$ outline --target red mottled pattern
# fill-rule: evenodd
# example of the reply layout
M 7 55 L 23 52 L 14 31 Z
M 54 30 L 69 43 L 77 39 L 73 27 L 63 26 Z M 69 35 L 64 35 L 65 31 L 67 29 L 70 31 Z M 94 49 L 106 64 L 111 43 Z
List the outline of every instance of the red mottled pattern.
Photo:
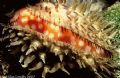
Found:
M 77 36 L 79 35 L 65 28 L 62 27 L 64 26 L 59 26 L 58 24 L 54 23 L 53 23 L 49 20 L 50 21 L 44 20 L 44 19 L 34 15 L 26 9 L 21 9 L 23 10 L 20 10 L 17 14 L 16 24 L 22 26 L 26 28 L 29 28 L 33 30 L 41 33 L 45 35 L 44 36 L 52 40 L 56 40 L 56 41 L 58 40 L 72 45 L 83 52 L 91 53 L 91 51 L 93 55 L 97 56 L 104 57 L 108 56 L 108 52 L 105 50 L 96 45 L 89 41 L 79 36 Z

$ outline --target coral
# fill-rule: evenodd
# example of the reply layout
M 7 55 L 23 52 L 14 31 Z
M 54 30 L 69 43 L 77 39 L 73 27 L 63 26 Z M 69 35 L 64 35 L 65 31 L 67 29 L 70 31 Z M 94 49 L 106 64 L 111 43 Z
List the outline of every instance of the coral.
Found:
M 113 45 L 115 46 L 110 48 L 112 49 L 118 53 L 113 53 L 115 54 L 114 57 L 113 56 L 115 62 L 116 62 L 118 70 L 114 71 L 116 72 L 116 78 L 120 78 L 120 73 L 119 75 L 120 69 L 120 45 L 119 47 L 120 43 L 120 35 L 119 37 L 120 33 L 120 30 L 119 32 L 120 28 L 120 2 L 118 2 L 116 3 L 110 7 L 106 10 L 104 16 L 106 21 L 111 25 L 112 25 L 110 29 L 111 30 L 106 33 L 115 32 L 111 34 L 113 34 L 110 38 L 111 42 L 110 40 L 111 45 Z

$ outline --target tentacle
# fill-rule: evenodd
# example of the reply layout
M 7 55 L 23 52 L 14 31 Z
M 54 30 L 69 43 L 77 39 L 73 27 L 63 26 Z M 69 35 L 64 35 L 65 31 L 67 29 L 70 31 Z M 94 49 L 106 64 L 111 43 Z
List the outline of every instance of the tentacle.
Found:
M 11 47 L 6 47 L 6 49 L 10 49 L 10 54 L 16 55 L 16 53 L 20 52 L 20 56 L 19 61 L 20 62 L 22 67 L 28 69 L 30 71 L 35 71 L 43 69 L 42 77 L 45 78 L 46 74 L 49 73 L 53 73 L 60 69 L 64 72 L 65 72 L 70 75 L 70 73 L 68 69 L 66 69 L 66 65 L 69 65 L 69 69 L 71 69 L 71 65 L 67 64 L 68 62 L 72 64 L 73 62 L 77 63 L 78 66 L 79 64 L 79 69 L 86 68 L 90 68 L 91 72 L 92 70 L 96 76 L 100 76 L 103 77 L 103 75 L 99 73 L 99 69 L 101 72 L 104 71 L 111 76 L 112 72 L 110 72 L 112 66 L 113 65 L 109 63 L 111 62 L 110 58 L 97 58 L 91 55 L 92 54 L 87 54 L 83 52 L 77 52 L 74 48 L 70 48 L 73 47 L 67 44 L 63 44 L 62 42 L 56 41 L 58 42 L 50 41 L 49 39 L 45 39 L 41 34 L 41 37 L 40 37 L 34 33 L 29 32 L 29 30 L 25 31 L 22 28 L 20 29 L 14 26 L 11 27 L 6 29 L 8 30 L 4 31 L 7 35 L 8 34 L 12 35 L 10 34 L 16 33 L 16 36 L 12 38 L 10 36 L 9 39 L 4 39 L 4 41 L 9 40 L 9 43 L 6 43 Z M 22 32 L 24 35 L 25 36 L 17 35 L 17 34 Z M 17 43 L 22 39 L 22 44 L 16 44 Z M 19 39 L 15 42 L 14 40 L 17 36 L 18 38 Z M 53 61 L 51 61 L 53 60 L 49 57 L 52 56 L 52 58 L 57 59 Z M 26 40 L 23 40 L 26 37 L 30 37 Z M 10 29 L 13 32 L 9 33 Z M 76 66 L 76 64 L 73 64 L 73 66 Z M 15 45 L 13 45 L 13 43 L 14 41 Z M 13 49 L 16 48 L 17 50 Z M 49 41 L 49 43 L 45 43 L 48 42 Z M 52 65 L 51 62 L 53 62 Z

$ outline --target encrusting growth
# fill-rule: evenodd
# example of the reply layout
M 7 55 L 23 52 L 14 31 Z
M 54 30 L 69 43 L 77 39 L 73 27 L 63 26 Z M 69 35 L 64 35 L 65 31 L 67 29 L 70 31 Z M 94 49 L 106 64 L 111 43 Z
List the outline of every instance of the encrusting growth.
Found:
M 113 52 L 114 56 L 113 58 L 116 64 L 117 64 L 117 68 L 119 69 L 115 70 L 115 74 L 116 78 L 120 78 L 120 45 L 119 47 L 120 43 L 120 2 L 118 2 L 116 3 L 107 9 L 107 11 L 105 11 L 104 17 L 107 22 L 111 25 L 109 28 L 109 29 L 106 33 L 107 37 L 109 41 L 109 46 L 110 48 L 108 49 L 112 49 L 114 53 Z

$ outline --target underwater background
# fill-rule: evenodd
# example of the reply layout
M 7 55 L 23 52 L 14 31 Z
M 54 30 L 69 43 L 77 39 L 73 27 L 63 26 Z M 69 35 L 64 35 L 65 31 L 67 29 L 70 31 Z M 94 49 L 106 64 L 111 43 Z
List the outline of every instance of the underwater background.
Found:
M 63 44 L 62 47 L 64 47 L 60 49 L 62 49 L 65 47 L 67 47 L 67 50 L 70 50 L 70 53 L 67 53 L 70 55 L 66 55 L 64 56 L 65 60 L 64 59 L 67 70 L 70 72 L 71 75 L 68 75 L 68 71 L 67 73 L 66 70 L 60 71 L 62 70 L 58 70 L 58 71 L 51 74 L 49 72 L 48 74 L 44 76 L 43 73 L 41 73 L 44 69 L 42 68 L 41 70 L 31 71 L 30 72 L 29 67 L 24 68 L 20 62 L 19 61 L 20 58 L 22 54 L 17 50 L 14 51 L 15 48 L 20 47 L 20 49 L 22 45 L 19 46 L 15 45 L 16 46 L 11 49 L 11 47 L 9 48 L 13 51 L 8 51 L 8 48 L 4 47 L 9 44 L 10 44 L 10 38 L 6 39 L 5 41 L 4 37 L 11 34 L 11 32 L 16 34 L 20 32 L 23 32 L 23 34 L 31 34 L 31 33 L 25 31 L 20 30 L 16 28 L 9 27 L 9 24 L 12 22 L 10 20 L 14 17 L 15 13 L 19 11 L 19 10 L 28 6 L 34 6 L 38 3 L 42 1 L 40 0 L 0 0 L 0 78 L 4 77 L 9 78 L 13 77 L 14 78 L 30 77 L 33 78 L 120 78 L 120 62 L 119 47 L 120 39 L 119 35 L 120 35 L 119 31 L 120 19 L 120 5 L 119 0 L 96 0 L 96 2 L 98 1 L 102 2 L 104 6 L 102 11 L 105 12 L 103 16 L 108 23 L 110 23 L 110 28 L 109 26 L 105 28 L 104 26 L 103 31 L 104 32 L 101 32 L 106 34 L 101 37 L 104 37 L 105 35 L 105 38 L 110 37 L 112 41 L 108 44 L 107 43 L 103 44 L 99 44 L 100 39 L 96 37 L 96 38 L 95 42 L 94 39 L 87 37 L 85 37 L 85 40 L 86 39 L 91 42 L 96 44 L 96 45 L 101 47 L 105 49 L 106 50 L 111 51 L 109 52 L 113 55 L 109 58 L 112 58 L 112 61 L 110 65 L 114 64 L 113 67 L 105 67 L 105 71 L 102 72 L 103 73 L 104 73 L 99 75 L 99 72 L 101 73 L 101 68 L 99 71 L 99 62 L 99 60 L 96 66 L 98 65 L 98 73 L 97 75 L 99 76 L 96 76 L 96 72 L 90 69 L 93 66 L 89 67 L 90 66 L 80 69 L 79 71 L 79 66 L 78 66 L 75 61 L 77 57 L 73 60 L 74 59 L 70 58 L 75 56 L 73 55 L 77 56 L 77 54 L 74 54 L 74 50 Z M 40 49 L 41 51 L 45 51 L 47 58 L 48 56 L 47 60 L 49 64 L 47 65 L 51 65 L 55 63 L 56 63 L 56 60 L 54 60 L 59 58 L 57 57 L 55 57 L 55 59 L 53 54 L 49 54 L 49 49 L 51 49 L 51 47 L 47 47 L 46 45 L 41 49 Z M 47 40 L 45 40 L 41 38 L 40 39 L 35 35 L 33 33 L 32 36 L 27 43 L 27 41 L 24 41 L 26 45 L 31 45 L 29 44 L 33 42 L 31 41 L 38 41 L 39 44 L 39 41 L 44 41 L 40 43 L 42 43 Z M 53 47 L 60 47 L 62 46 L 57 45 L 56 41 L 55 43 L 53 43 L 48 41 L 51 45 L 54 44 L 56 45 Z M 17 37 L 21 39 L 25 38 L 18 35 Z M 73 64 L 69 66 L 68 62 L 72 63 Z M 113 37 L 112 33 L 113 33 L 117 34 Z M 85 55 L 80 55 L 80 57 L 83 57 Z M 109 75 L 109 71 L 113 73 Z M 32 54 L 35 55 L 37 59 L 37 54 Z M 87 0 L 81 0 L 84 1 L 82 2 L 86 1 L 87 4 Z M 49 58 L 51 58 L 53 59 L 49 61 Z M 39 49 L 35 51 L 37 52 L 40 50 Z M 36 64 L 39 61 L 35 61 Z M 14 24 L 17 25 L 21 25 L 19 24 Z M 70 0 L 68 0 L 68 4 Z M 71 27 L 72 31 L 75 31 L 72 29 Z M 87 66 L 87 62 L 86 64 L 86 66 Z M 73 68 L 71 67 L 72 65 L 73 67 Z M 105 76 L 104 74 L 105 74 L 107 75 Z M 47 51 L 45 50 L 48 49 Z M 44 62 L 43 59 L 42 61 Z M 49 0 L 51 1 L 53 0 Z M 12 25 L 14 25 L 13 23 Z M 8 29 L 7 27 L 8 25 Z M 117 53 L 118 51 L 118 55 Z M 26 55 L 25 57 L 27 57 Z M 85 57 L 87 57 L 86 55 Z M 72 59 L 72 61 L 70 60 Z M 88 61 L 84 61 L 86 62 Z M 110 62 L 109 60 L 108 62 Z M 115 64 L 115 68 L 114 66 Z M 44 0 L 43 1 L 44 3 Z M 117 32 L 114 32 L 115 31 Z M 82 37 L 84 38 L 83 36 Z M 35 38 L 32 38 L 33 37 Z M 112 42 L 113 41 L 115 42 Z M 117 52 L 114 52 L 115 51 Z M 30 57 L 31 59 L 31 56 Z M 93 57 L 94 59 L 94 56 Z M 114 62 L 116 63 L 113 63 Z

